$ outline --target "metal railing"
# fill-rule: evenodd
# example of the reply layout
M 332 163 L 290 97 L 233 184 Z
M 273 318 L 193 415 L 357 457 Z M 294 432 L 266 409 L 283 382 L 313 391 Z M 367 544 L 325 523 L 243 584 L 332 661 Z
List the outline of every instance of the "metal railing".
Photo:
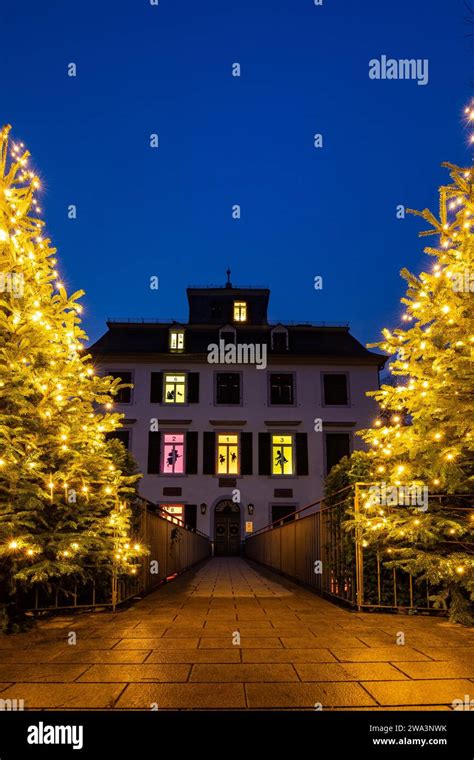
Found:
M 107 324 L 128 324 L 132 325 L 141 324 L 175 325 L 185 327 L 195 327 L 195 323 L 189 323 L 188 319 L 142 317 L 109 317 L 105 320 Z M 349 322 L 315 322 L 298 320 L 294 321 L 282 320 L 268 320 L 265 324 L 240 323 L 240 327 L 272 327 L 280 325 L 284 326 L 296 326 L 320 328 L 349 329 Z M 215 324 L 204 322 L 200 325 L 212 326 Z
M 110 571 L 96 572 L 94 580 L 89 582 L 82 582 L 75 579 L 65 579 L 49 590 L 38 586 L 32 594 L 24 599 L 25 605 L 29 610 L 36 612 L 42 611 L 87 608 L 111 608 L 112 610 L 134 597 L 147 593 L 208 557 L 210 553 L 210 541 L 207 535 L 196 529 L 191 529 L 180 519 L 167 513 L 163 509 L 140 497 L 137 501 L 139 511 L 136 521 L 136 526 L 131 541 L 140 543 L 148 548 L 149 554 L 143 557 L 136 576 L 125 576 L 118 574 L 114 568 Z
M 429 597 L 433 591 L 426 582 L 420 582 L 408 573 L 396 568 L 386 567 L 390 559 L 390 549 L 376 548 L 364 545 L 359 529 L 347 530 L 349 511 L 356 517 L 360 509 L 360 487 L 370 484 L 359 484 L 342 489 L 331 497 L 330 504 L 326 498 L 307 505 L 298 511 L 259 530 L 246 538 L 245 553 L 247 557 L 309 587 L 324 597 L 344 603 L 359 610 L 370 609 L 405 609 L 433 611 L 434 607 Z M 467 519 L 473 514 L 472 496 L 456 496 L 434 495 L 429 497 L 431 503 L 443 506 L 443 500 L 448 501 L 450 510 L 461 511 Z

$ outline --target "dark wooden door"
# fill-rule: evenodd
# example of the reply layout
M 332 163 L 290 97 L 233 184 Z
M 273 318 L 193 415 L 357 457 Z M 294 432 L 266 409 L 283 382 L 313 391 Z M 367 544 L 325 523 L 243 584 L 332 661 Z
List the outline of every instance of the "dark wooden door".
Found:
M 215 556 L 236 556 L 240 554 L 240 509 L 239 505 L 234 503 L 230 500 L 224 500 L 217 505 L 215 509 L 215 523 L 214 550 Z

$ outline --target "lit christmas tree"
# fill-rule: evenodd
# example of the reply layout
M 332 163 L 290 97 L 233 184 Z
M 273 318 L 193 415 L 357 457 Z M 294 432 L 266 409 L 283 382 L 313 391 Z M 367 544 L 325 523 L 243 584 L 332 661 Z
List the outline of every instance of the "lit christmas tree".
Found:
M 437 605 L 450 607 L 451 619 L 467 623 L 470 619 L 468 598 L 474 599 L 474 511 L 463 506 L 473 502 L 451 498 L 435 499 L 432 495 L 469 493 L 473 492 L 473 367 L 474 335 L 472 296 L 474 289 L 474 170 L 445 163 L 453 182 L 440 188 L 439 220 L 428 210 L 411 212 L 423 218 L 432 228 L 419 234 L 438 236 L 438 246 L 424 249 L 434 260 L 432 271 L 415 276 L 404 269 L 401 273 L 409 286 L 402 302 L 406 307 L 402 326 L 392 331 L 383 330 L 384 341 L 376 345 L 394 357 L 389 368 L 397 381 L 373 393 L 380 406 L 380 415 L 373 428 L 362 432 L 363 439 L 370 445 L 368 477 L 379 484 L 378 495 L 366 490 L 358 523 L 365 546 L 379 549 L 392 566 L 403 568 L 419 579 L 427 580 L 435 591 L 433 599 Z M 387 494 L 386 486 L 398 493 L 400 499 L 380 499 L 380 493 Z M 466 110 L 468 119 L 474 120 L 474 106 Z
M 36 196 L 40 181 L 28 164 L 29 153 L 20 145 L 9 144 L 9 125 L 0 131 L 0 573 L 6 605 L 13 605 L 19 592 L 71 576 L 85 580 L 99 570 L 136 573 L 142 548 L 129 539 L 130 511 L 127 502 L 138 476 L 123 474 L 106 434 L 120 426 L 120 415 L 111 411 L 120 380 L 97 376 L 88 356 L 83 354 L 83 343 L 87 338 L 80 326 L 80 291 L 68 296 L 56 270 L 55 250 L 43 235 L 44 222 L 37 218 L 40 210 Z

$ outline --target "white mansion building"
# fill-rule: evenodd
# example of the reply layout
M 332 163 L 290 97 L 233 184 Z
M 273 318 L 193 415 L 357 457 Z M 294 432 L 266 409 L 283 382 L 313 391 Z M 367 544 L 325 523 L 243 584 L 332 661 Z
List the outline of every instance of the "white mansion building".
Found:
M 364 445 L 354 432 L 370 425 L 376 408 L 365 392 L 377 388 L 384 357 L 366 349 L 342 326 L 270 324 L 267 319 L 269 289 L 233 287 L 229 281 L 225 287 L 188 288 L 189 318 L 186 323 L 151 321 L 108 321 L 108 330 L 90 349 L 101 372 L 119 377 L 134 387 L 122 389 L 117 398 L 117 410 L 125 413 L 124 428 L 114 433 L 132 452 L 143 474 L 140 484 L 140 494 L 213 538 L 216 554 L 237 554 L 245 534 L 268 525 L 321 498 L 325 475 L 341 457 Z

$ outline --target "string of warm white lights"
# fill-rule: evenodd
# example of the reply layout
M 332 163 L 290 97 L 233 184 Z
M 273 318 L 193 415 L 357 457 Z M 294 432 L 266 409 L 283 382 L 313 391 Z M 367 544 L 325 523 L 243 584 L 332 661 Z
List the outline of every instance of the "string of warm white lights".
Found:
M 373 344 L 391 356 L 390 369 L 397 382 L 383 385 L 372 394 L 379 403 L 380 413 L 372 428 L 361 433 L 369 446 L 370 476 L 393 486 L 408 489 L 429 487 L 430 493 L 451 494 L 468 488 L 473 456 L 473 399 L 472 395 L 474 334 L 472 300 L 474 289 L 474 198 L 473 169 L 445 163 L 452 181 L 440 188 L 439 218 L 426 209 L 422 212 L 410 211 L 424 219 L 431 227 L 420 236 L 436 235 L 439 245 L 425 248 L 425 252 L 436 260 L 432 269 L 416 276 L 404 269 L 401 274 L 407 283 L 406 295 L 402 300 L 405 311 L 398 326 L 394 330 L 383 329 L 383 342 Z M 362 510 L 358 519 L 363 534 L 363 546 L 375 545 L 380 553 L 407 557 L 407 565 L 439 578 L 473 575 L 474 561 L 465 541 L 472 540 L 474 513 L 467 509 L 439 509 L 434 501 L 429 510 L 392 509 L 372 499 L 368 489 L 360 493 Z M 474 121 L 474 104 L 465 110 L 468 122 Z M 433 548 L 444 546 L 449 541 L 456 551 Z
M 121 415 L 113 412 L 113 399 L 121 385 L 119 380 L 97 374 L 83 348 L 87 337 L 80 326 L 80 291 L 69 296 L 59 277 L 54 249 L 44 234 L 44 222 L 36 216 L 42 211 L 37 197 L 41 184 L 38 175 L 29 168 L 29 154 L 21 142 L 12 144 L 9 139 L 10 126 L 0 129 L 0 270 L 3 274 L 2 306 L 0 310 L 0 431 L 0 486 L 9 498 L 0 511 L 0 535 L 5 537 L 0 546 L 0 554 L 27 564 L 29 571 L 21 577 L 41 578 L 80 568 L 80 556 L 109 558 L 120 571 L 137 572 L 137 560 L 143 552 L 142 546 L 129 540 L 130 512 L 127 502 L 137 476 L 126 476 L 115 463 L 105 435 L 120 427 Z

